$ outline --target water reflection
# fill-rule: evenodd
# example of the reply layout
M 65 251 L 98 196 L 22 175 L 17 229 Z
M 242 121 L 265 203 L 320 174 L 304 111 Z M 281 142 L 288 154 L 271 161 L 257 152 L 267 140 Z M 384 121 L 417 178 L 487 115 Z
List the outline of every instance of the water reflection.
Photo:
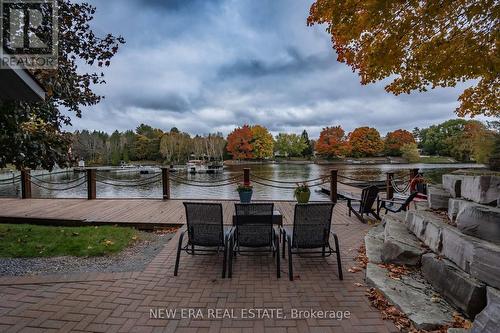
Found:
M 298 182 L 327 175 L 332 168 L 338 169 L 339 175 L 362 180 L 384 180 L 387 172 L 394 172 L 396 176 L 406 176 L 410 168 L 419 168 L 424 173 L 446 171 L 457 169 L 484 167 L 480 165 L 470 164 L 413 164 L 349 165 L 285 164 L 258 164 L 249 166 L 252 174 L 257 175 L 264 178 Z M 97 182 L 97 198 L 162 198 L 161 177 L 157 176 L 158 181 L 151 184 L 152 174 L 141 175 L 138 171 L 130 172 L 119 170 L 111 172 L 98 172 L 99 179 L 108 183 L 133 184 L 134 179 L 145 184 L 136 187 L 126 186 L 113 186 Z M 69 190 L 61 191 L 69 185 L 59 185 L 59 183 L 71 181 L 70 187 L 80 184 L 79 180 L 84 174 L 71 171 L 55 175 L 43 176 L 43 181 L 52 183 L 50 184 L 39 182 L 34 178 L 46 173 L 45 171 L 34 171 L 32 194 L 34 198 L 85 198 L 87 194 L 86 183 Z M 236 185 L 231 185 L 213 188 L 196 186 L 190 186 L 171 181 L 171 194 L 173 198 L 190 199 L 237 199 Z M 214 175 L 206 174 L 194 174 L 179 173 L 174 175 L 182 178 L 199 182 L 217 180 L 222 180 L 241 175 L 245 166 L 227 166 L 223 173 Z M 272 199 L 293 200 L 293 190 L 267 187 L 254 183 L 254 199 L 268 200 Z M 2 174 L 0 178 L 0 196 L 20 196 L 20 184 L 12 179 L 18 174 Z M 328 197 L 313 190 L 310 200 L 328 200 Z M 286 187 L 295 186 L 292 184 L 282 184 Z

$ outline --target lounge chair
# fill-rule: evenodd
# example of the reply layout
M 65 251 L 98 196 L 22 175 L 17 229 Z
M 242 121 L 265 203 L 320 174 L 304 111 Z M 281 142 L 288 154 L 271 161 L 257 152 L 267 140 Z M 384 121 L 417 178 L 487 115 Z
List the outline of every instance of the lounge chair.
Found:
M 238 254 L 243 255 L 262 255 L 272 253 L 273 257 L 276 255 L 277 277 L 280 278 L 281 272 L 280 273 L 279 237 L 273 226 L 273 218 L 274 204 L 270 203 L 251 203 L 249 204 L 235 204 L 235 214 L 236 212 L 235 224 L 233 233 L 234 237 L 231 238 L 231 242 L 229 258 L 229 277 L 232 277 L 232 257 L 236 258 Z
M 412 194 L 405 199 L 404 200 L 400 199 L 377 199 L 378 202 L 377 207 L 377 213 L 379 214 L 382 209 L 385 209 L 385 214 L 387 214 L 389 210 L 390 211 L 394 213 L 398 213 L 402 211 L 407 211 L 408 208 L 411 203 L 419 194 L 419 192 L 413 192 Z
M 319 256 L 324 257 L 336 253 L 339 279 L 343 280 L 339 243 L 337 235 L 331 232 L 331 226 L 332 212 L 334 205 L 333 203 L 317 204 L 297 204 L 295 207 L 293 227 L 288 226 L 282 227 L 281 230 L 283 237 L 283 258 L 285 258 L 285 248 L 288 243 L 289 280 L 293 282 L 293 268 L 292 255 L 295 254 L 306 257 L 312 257 Z M 334 236 L 335 250 L 330 247 L 330 235 Z
M 181 250 L 191 255 L 204 255 L 217 254 L 223 251 L 223 257 L 222 278 L 225 278 L 226 272 L 226 266 L 228 253 L 228 247 L 231 235 L 231 227 L 224 228 L 223 223 L 223 212 L 221 204 L 209 203 L 192 203 L 184 202 L 187 222 L 187 229 L 181 233 L 178 246 L 174 272 L 174 276 L 177 276 L 179 265 Z M 188 240 L 185 246 L 182 245 L 184 236 L 187 230 L 188 236 Z
M 374 204 L 378 196 L 379 190 L 377 186 L 370 186 L 363 189 L 360 199 L 354 196 L 344 195 L 347 200 L 348 212 L 349 216 L 351 216 L 351 212 L 355 214 L 362 223 L 367 223 L 364 216 L 370 214 L 376 218 L 376 219 L 381 220 L 380 216 L 378 214 L 373 207 Z

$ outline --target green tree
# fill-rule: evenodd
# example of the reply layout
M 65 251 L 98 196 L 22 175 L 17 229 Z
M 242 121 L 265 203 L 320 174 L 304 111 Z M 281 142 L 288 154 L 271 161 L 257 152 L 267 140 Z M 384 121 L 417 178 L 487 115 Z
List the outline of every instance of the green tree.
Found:
M 71 119 L 67 114 L 60 111 L 64 109 L 80 118 L 82 107 L 98 104 L 102 97 L 92 90 L 94 85 L 104 84 L 104 73 L 93 69 L 99 67 L 109 66 L 111 59 L 117 52 L 120 44 L 124 43 L 124 39 L 110 34 L 101 37 L 91 29 L 91 24 L 96 8 L 86 3 L 73 3 L 68 0 L 58 0 L 59 41 L 58 68 L 54 70 L 39 70 L 31 72 L 46 90 L 48 96 L 44 102 L 34 103 L 0 101 L 0 167 L 4 167 L 10 162 L 18 168 L 40 168 L 51 169 L 56 165 L 63 166 L 70 164 L 72 157 L 69 152 L 72 141 L 71 133 L 64 131 L 62 127 L 71 125 Z
M 309 157 L 313 155 L 314 151 L 314 146 L 310 139 L 309 138 L 308 132 L 305 130 L 304 130 L 301 135 L 304 142 L 307 145 L 302 152 L 302 155 L 305 157 Z
M 419 155 L 417 144 L 415 143 L 407 143 L 402 146 L 401 146 L 400 150 L 403 158 L 407 160 L 410 163 L 415 163 L 419 162 L 420 158 L 420 153 Z
M 288 157 L 297 157 L 302 156 L 302 154 L 307 145 L 303 137 L 303 136 L 295 134 L 279 133 L 276 139 L 276 149 L 280 155 Z

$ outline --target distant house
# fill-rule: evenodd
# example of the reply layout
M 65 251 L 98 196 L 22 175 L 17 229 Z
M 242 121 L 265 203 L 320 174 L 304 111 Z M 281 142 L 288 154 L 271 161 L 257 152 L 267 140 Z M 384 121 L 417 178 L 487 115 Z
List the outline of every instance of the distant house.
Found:
M 46 92 L 31 74 L 26 69 L 21 69 L 13 68 L 2 59 L 0 59 L 1 63 L 0 72 L 0 100 L 16 100 L 30 102 L 36 102 L 43 101 L 45 98 Z

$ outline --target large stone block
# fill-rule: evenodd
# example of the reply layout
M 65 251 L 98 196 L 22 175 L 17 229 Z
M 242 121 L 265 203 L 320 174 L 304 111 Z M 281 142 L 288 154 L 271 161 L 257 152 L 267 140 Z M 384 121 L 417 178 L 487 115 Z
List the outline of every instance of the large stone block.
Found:
M 442 176 L 442 185 L 445 190 L 450 193 L 450 194 L 453 198 L 457 198 L 461 197 L 461 190 L 462 180 L 467 176 L 456 174 L 446 174 Z
M 490 204 L 494 203 L 499 199 L 500 195 L 500 176 L 488 175 L 482 176 L 464 176 L 461 182 L 461 196 L 466 199 L 482 204 Z
M 463 234 L 456 228 L 450 226 L 446 227 L 441 228 L 442 242 L 442 248 L 441 253 L 448 259 L 455 263 L 459 267 L 466 272 L 470 272 L 470 267 L 473 259 L 476 243 L 471 237 Z
M 489 287 L 487 289 L 487 305 L 483 311 L 477 315 L 473 324 L 472 329 L 472 333 L 498 333 L 500 329 L 500 290 Z
M 429 186 L 428 188 L 427 195 L 429 208 L 434 209 L 448 209 L 448 201 L 450 197 L 450 194 L 444 189 L 440 187 L 436 186 Z
M 426 211 L 408 211 L 407 216 L 407 220 L 408 228 L 427 246 L 434 252 L 440 252 L 442 245 L 442 228 L 448 226 L 442 219 L 441 217 L 432 212 Z
M 384 226 L 381 224 L 378 226 L 370 229 L 365 238 L 365 242 L 366 254 L 368 258 L 369 262 L 376 263 L 382 263 L 381 254 L 384 241 Z
M 473 278 L 468 274 L 464 272 L 449 260 L 439 258 L 434 254 L 429 253 L 422 256 L 422 273 L 426 279 L 430 282 L 433 287 L 453 305 L 462 310 L 469 318 L 474 318 L 486 305 L 486 288 L 485 284 Z
M 396 220 L 388 219 L 386 221 L 384 233 L 384 241 L 381 258 L 383 262 L 388 263 L 412 265 L 419 265 L 420 263 L 421 255 L 425 252 L 418 240 L 413 234 L 411 234 L 406 225 Z
M 461 199 L 454 198 L 450 198 L 449 200 L 448 209 L 448 217 L 450 221 L 455 222 L 457 216 L 460 211 L 467 205 L 471 203 L 472 202 Z
M 500 246 L 484 241 L 473 242 L 474 246 L 473 257 L 471 262 L 470 271 L 472 276 L 486 283 L 488 285 L 500 289 Z
M 482 205 L 473 203 L 469 203 L 461 206 L 456 218 L 456 222 L 457 226 L 463 233 L 468 235 L 500 244 L 500 208 Z
M 418 280 L 416 276 L 404 276 L 399 280 L 388 277 L 387 270 L 369 262 L 366 271 L 366 281 L 368 285 L 379 289 L 390 302 L 408 316 L 417 329 L 426 330 L 432 330 L 452 323 L 454 310 L 445 300 L 441 299 L 436 302 L 430 301 L 434 293 L 431 286 L 422 279 Z

